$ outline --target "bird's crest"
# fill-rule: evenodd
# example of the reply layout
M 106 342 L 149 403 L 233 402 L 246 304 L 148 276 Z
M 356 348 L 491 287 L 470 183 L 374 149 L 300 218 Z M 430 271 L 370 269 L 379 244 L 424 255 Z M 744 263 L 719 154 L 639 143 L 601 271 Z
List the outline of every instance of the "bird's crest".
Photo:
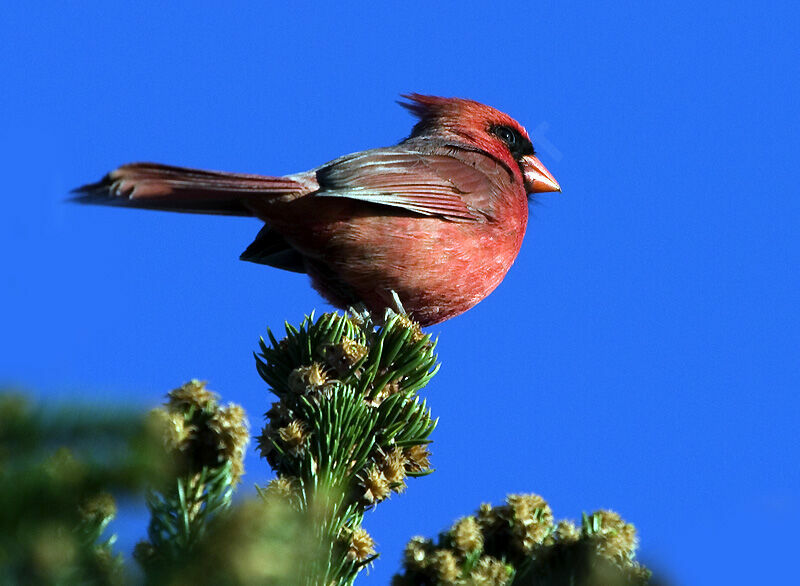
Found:
M 411 93 L 400 96 L 409 101 L 398 101 L 398 103 L 419 119 L 412 131 L 411 137 L 433 130 L 447 128 L 453 129 L 471 126 L 486 117 L 487 113 L 497 111 L 476 101 L 461 98 L 433 96 Z
M 412 131 L 411 137 L 431 132 L 451 131 L 460 136 L 487 150 L 494 151 L 497 147 L 492 145 L 492 141 L 486 133 L 491 126 L 508 126 L 516 130 L 524 137 L 529 140 L 527 132 L 523 126 L 506 114 L 491 107 L 473 100 L 451 97 L 443 97 L 411 93 L 400 96 L 406 100 L 397 102 L 419 119 Z
M 402 94 L 401 97 L 409 101 L 398 101 L 399 104 L 421 120 L 437 115 L 448 105 L 460 100 L 457 98 L 448 98 L 436 96 L 424 95 L 416 93 L 410 93 L 408 94 Z

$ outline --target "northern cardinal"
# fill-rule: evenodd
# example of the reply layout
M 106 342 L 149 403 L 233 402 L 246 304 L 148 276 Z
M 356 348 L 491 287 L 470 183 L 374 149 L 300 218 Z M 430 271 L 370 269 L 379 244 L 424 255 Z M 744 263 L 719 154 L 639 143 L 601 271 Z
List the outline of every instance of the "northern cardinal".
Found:
M 559 191 L 561 187 L 538 159 L 525 129 L 508 115 L 472 100 L 411 94 L 401 104 L 419 119 L 408 138 L 398 144 L 344 156 L 309 171 L 280 177 L 198 170 L 151 163 L 126 164 L 106 175 L 100 182 L 77 188 L 77 201 L 139 208 L 258 217 L 266 223 L 240 259 L 307 274 L 317 291 L 333 305 L 344 309 L 361 301 L 371 312 L 383 312 L 395 291 L 406 311 L 425 327 L 462 313 L 486 297 L 501 282 L 519 252 L 528 219 L 528 194 Z

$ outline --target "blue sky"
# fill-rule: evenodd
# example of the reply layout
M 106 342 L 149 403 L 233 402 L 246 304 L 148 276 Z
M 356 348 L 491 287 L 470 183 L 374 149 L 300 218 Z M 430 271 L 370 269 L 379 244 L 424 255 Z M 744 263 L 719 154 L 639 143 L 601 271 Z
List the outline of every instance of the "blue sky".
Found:
M 469 97 L 502 109 L 527 126 L 545 163 L 565 191 L 538 199 L 519 258 L 502 285 L 473 311 L 436 327 L 443 370 L 424 392 L 440 421 L 433 444 L 435 473 L 379 507 L 365 522 L 383 554 L 363 584 L 387 584 L 407 539 L 416 534 L 432 536 L 485 501 L 500 502 L 508 492 L 540 492 L 559 517 L 579 518 L 582 511 L 612 507 L 640 528 L 642 560 L 684 584 L 768 583 L 782 579 L 794 554 L 800 503 L 797 426 L 800 415 L 800 236 L 798 150 L 799 9 L 788 2 L 759 6 L 746 2 L 601 3 L 366 3 L 220 8 L 219 3 L 85 3 L 69 9 L 57 3 L 5 2 L 0 5 L 0 154 L 4 211 L 0 218 L 4 281 L 0 288 L 5 339 L 0 357 L 0 381 L 28 388 L 45 403 L 77 397 L 110 405 L 153 406 L 171 388 L 194 376 L 247 409 L 256 432 L 270 400 L 250 355 L 264 331 L 326 307 L 303 277 L 236 260 L 260 228 L 258 221 L 65 205 L 68 191 L 127 161 L 144 160 L 235 171 L 281 174 L 305 170 L 342 154 L 396 142 L 408 134 L 413 120 L 393 102 L 403 91 Z M 145 519 L 132 510 L 117 523 L 121 546 L 129 548 L 144 532 Z M 267 480 L 268 467 L 251 452 L 245 485 Z

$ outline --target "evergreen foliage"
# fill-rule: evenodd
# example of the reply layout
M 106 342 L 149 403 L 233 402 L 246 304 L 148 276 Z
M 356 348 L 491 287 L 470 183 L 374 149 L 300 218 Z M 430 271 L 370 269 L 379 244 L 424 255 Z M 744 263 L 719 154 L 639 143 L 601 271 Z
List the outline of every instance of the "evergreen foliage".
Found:
M 170 392 L 164 405 L 147 415 L 80 408 L 38 411 L 16 393 L 0 394 L 0 584 L 126 584 L 140 581 L 160 585 L 349 585 L 378 556 L 373 540 L 362 526 L 364 513 L 406 487 L 408 478 L 431 474 L 429 442 L 437 423 L 418 393 L 438 371 L 434 341 L 405 315 L 388 311 L 379 326 L 365 313 L 308 315 L 298 327 L 287 324 L 281 341 L 269 331 L 256 356 L 257 371 L 277 398 L 266 414 L 266 424 L 257 439 L 259 451 L 277 475 L 252 499 L 233 504 L 233 494 L 244 473 L 243 460 L 250 433 L 243 409 L 233 404 L 222 406 L 217 395 L 195 379 Z M 650 584 L 650 574 L 633 559 L 637 544 L 634 527 L 609 510 L 583 516 L 580 528 L 567 521 L 555 522 L 547 502 L 535 495 L 510 495 L 503 506 L 482 505 L 477 514 L 460 519 L 436 541 L 416 537 L 406 547 L 403 572 L 394 578 L 396 585 L 481 584 L 608 586 Z M 133 555 L 145 571 L 138 576 L 114 550 L 115 538 L 107 530 L 117 510 L 111 495 L 144 499 L 151 513 L 147 540 L 139 543 Z
M 407 476 L 420 476 L 430 472 L 426 446 L 436 425 L 427 406 L 416 394 L 437 371 L 434 343 L 406 316 L 389 312 L 383 325 L 375 328 L 368 317 L 326 314 L 316 321 L 312 314 L 297 328 L 286 323 L 286 337 L 279 341 L 268 331 L 270 345 L 261 340 L 261 353 L 256 356 L 258 371 L 279 399 L 267 413 L 268 422 L 259 439 L 259 450 L 279 476 L 268 489 L 281 491 L 302 511 L 322 511 L 316 524 L 318 545 L 328 554 L 305 570 L 304 581 L 309 584 L 351 584 L 360 570 L 376 558 L 372 539 L 361 525 L 365 511 L 372 508 L 392 493 L 404 491 Z
M 122 557 L 112 552 L 115 536 L 103 536 L 117 509 L 110 494 L 131 495 L 141 490 L 147 480 L 159 477 L 164 472 L 160 461 L 153 457 L 153 444 L 140 418 L 127 413 L 110 413 L 74 405 L 67 409 L 44 411 L 33 407 L 20 395 L 11 392 L 0 394 L 0 548 L 0 584 L 115 584 L 123 581 Z
M 635 561 L 635 552 L 638 544 L 634 526 L 623 521 L 617 513 L 603 510 L 583 516 L 580 528 L 565 520 L 555 523 L 551 509 L 544 499 L 534 494 L 513 494 L 508 496 L 504 505 L 497 507 L 482 503 L 476 514 L 459 520 L 435 541 L 419 537 L 412 538 L 406 548 L 403 562 L 404 572 L 395 576 L 394 586 L 446 584 L 450 585 L 521 586 L 644 586 L 650 582 L 650 572 Z

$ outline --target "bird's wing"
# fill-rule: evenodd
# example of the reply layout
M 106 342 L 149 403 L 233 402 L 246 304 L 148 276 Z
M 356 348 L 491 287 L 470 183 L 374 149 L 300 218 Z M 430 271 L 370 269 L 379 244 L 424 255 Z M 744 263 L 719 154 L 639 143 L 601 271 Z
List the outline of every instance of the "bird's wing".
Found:
M 363 152 L 341 158 L 317 170 L 319 190 L 313 195 L 323 197 L 341 197 L 404 209 L 417 214 L 440 217 L 447 220 L 462 222 L 485 222 L 490 215 L 491 202 L 501 192 L 502 171 L 499 175 L 497 163 L 482 153 L 470 151 L 461 151 L 454 146 L 428 153 L 399 146 Z

